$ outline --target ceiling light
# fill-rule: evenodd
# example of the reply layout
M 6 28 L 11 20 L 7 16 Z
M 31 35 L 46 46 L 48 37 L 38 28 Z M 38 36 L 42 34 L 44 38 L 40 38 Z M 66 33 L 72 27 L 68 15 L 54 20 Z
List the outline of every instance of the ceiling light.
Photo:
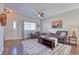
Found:
M 39 14 L 36 16 L 41 17 Z
M 4 8 L 4 12 L 7 13 L 11 13 L 12 11 L 12 10 L 8 8 Z

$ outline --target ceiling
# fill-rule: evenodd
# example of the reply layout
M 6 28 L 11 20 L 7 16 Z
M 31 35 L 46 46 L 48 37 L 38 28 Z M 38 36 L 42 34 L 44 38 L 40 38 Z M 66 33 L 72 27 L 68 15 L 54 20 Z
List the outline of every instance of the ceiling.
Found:
M 44 17 L 41 17 L 42 19 L 52 16 L 66 12 L 74 9 L 79 8 L 79 4 L 75 3 L 6 3 L 5 6 L 5 8 L 10 8 L 19 14 L 22 14 L 20 15 L 31 17 L 36 19 L 39 17 L 36 16 L 36 12 L 39 11 L 46 13 L 44 15 Z

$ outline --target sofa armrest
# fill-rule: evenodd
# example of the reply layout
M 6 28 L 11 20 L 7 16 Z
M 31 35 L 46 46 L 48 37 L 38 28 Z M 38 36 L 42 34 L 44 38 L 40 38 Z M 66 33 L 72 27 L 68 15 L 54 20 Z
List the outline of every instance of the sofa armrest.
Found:
M 49 36 L 51 37 L 55 37 L 58 36 L 54 33 L 50 33 Z

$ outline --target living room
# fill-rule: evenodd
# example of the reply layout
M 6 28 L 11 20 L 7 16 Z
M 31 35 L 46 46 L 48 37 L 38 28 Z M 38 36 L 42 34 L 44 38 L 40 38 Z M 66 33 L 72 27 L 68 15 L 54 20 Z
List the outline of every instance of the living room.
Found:
M 30 4 L 26 3 L 18 3 L 20 4 L 14 3 L 10 3 L 12 4 L 6 3 L 7 4 L 2 4 L 0 5 L 0 9 L 2 9 L 1 13 L 2 12 L 4 11 L 7 14 L 6 25 L 2 27 L 4 27 L 4 34 L 2 34 L 4 37 L 1 43 L 2 45 L 0 47 L 3 47 L 2 52 L 3 55 L 12 55 L 16 54 L 17 56 L 17 54 L 21 55 L 19 54 L 25 55 L 23 54 L 28 55 L 46 55 L 44 54 L 49 55 L 66 55 L 79 54 L 78 46 L 79 42 L 78 36 L 79 34 L 78 29 L 79 31 L 79 25 L 78 21 L 79 17 L 79 4 L 75 3 L 77 4 L 71 3 L 73 4 L 69 4 L 65 3 L 67 4 L 62 3 L 58 4 L 59 3 L 52 4 L 54 3 L 49 4 L 39 3 L 41 4 L 37 3 L 36 4 L 28 3 Z M 72 44 L 74 42 L 70 42 L 71 38 L 76 43 Z M 51 39 L 53 40 L 50 40 Z

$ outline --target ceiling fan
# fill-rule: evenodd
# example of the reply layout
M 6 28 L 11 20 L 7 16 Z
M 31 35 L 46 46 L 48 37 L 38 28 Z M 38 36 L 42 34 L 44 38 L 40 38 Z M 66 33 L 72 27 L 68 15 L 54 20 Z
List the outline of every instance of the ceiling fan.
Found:
M 45 17 L 45 16 L 47 13 L 47 11 L 36 11 L 36 16 L 39 17 Z
M 37 16 L 40 17 L 44 17 L 44 13 L 42 12 L 37 12 Z

